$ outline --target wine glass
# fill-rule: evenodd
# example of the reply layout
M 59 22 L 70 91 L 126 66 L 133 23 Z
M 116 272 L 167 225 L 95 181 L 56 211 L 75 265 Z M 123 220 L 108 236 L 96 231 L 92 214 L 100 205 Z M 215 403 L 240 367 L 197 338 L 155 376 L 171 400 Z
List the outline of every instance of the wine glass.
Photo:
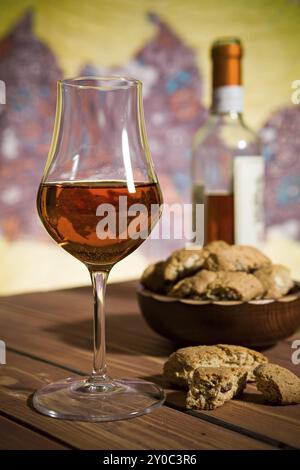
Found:
M 104 302 L 106 284 L 109 273 L 114 264 L 134 251 L 145 239 L 161 216 L 162 197 L 149 150 L 145 128 L 142 101 L 142 83 L 136 79 L 119 77 L 79 77 L 58 82 L 56 120 L 49 155 L 38 193 L 37 204 L 39 216 L 49 234 L 60 246 L 87 266 L 91 277 L 94 300 L 94 350 L 93 369 L 90 376 L 82 378 L 71 378 L 45 386 L 34 393 L 33 404 L 37 410 L 52 417 L 75 420 L 96 421 L 107 421 L 130 418 L 150 412 L 163 404 L 165 397 L 163 390 L 153 383 L 136 379 L 112 379 L 107 372 L 106 359 Z

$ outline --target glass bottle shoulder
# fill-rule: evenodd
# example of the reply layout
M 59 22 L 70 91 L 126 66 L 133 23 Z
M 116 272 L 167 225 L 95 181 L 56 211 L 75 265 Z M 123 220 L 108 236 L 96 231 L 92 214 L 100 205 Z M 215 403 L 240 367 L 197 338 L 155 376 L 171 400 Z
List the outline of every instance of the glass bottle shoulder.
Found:
M 204 127 L 201 128 L 195 135 L 193 143 L 193 148 L 194 154 L 197 153 L 198 148 L 207 145 L 211 147 L 213 145 L 225 147 L 232 150 L 234 154 L 259 154 L 259 141 L 257 136 L 245 123 L 241 114 L 237 113 L 216 114 L 212 113 Z

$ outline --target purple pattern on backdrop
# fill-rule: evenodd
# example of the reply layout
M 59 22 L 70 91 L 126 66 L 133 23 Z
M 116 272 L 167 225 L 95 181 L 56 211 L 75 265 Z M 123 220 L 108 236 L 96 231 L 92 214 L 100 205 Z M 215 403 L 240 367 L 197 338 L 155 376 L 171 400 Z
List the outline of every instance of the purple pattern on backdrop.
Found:
M 7 36 L 0 40 L 0 79 L 6 81 L 7 95 L 7 105 L 0 105 L 0 208 L 1 212 L 0 232 L 10 240 L 26 236 L 48 238 L 37 221 L 35 205 L 36 192 L 50 144 L 53 127 L 56 96 L 56 81 L 61 78 L 62 73 L 52 52 L 34 36 L 32 29 L 32 15 L 29 11 Z M 190 193 L 190 150 L 193 133 L 206 121 L 207 111 L 201 103 L 202 77 L 197 67 L 194 52 L 163 22 L 155 15 L 149 15 L 158 30 L 155 36 L 124 66 L 109 70 L 89 65 L 80 72 L 87 74 L 122 73 L 140 78 L 143 82 L 145 113 L 150 146 L 166 202 L 188 201 Z M 266 210 L 268 226 L 292 223 L 288 229 L 293 232 L 293 236 L 300 239 L 300 107 L 295 105 L 273 113 L 261 132 L 262 140 L 266 145 L 266 183 L 267 187 Z M 145 242 L 148 247 L 158 245 Z M 170 251 L 170 245 L 166 243 L 166 251 Z
M 171 203 L 189 200 L 190 194 L 190 166 L 191 142 L 194 134 L 204 123 L 207 117 L 207 111 L 201 103 L 202 87 L 202 78 L 197 66 L 194 52 L 176 35 L 168 25 L 159 19 L 157 15 L 151 14 L 149 19 L 157 26 L 157 33 L 154 38 L 141 49 L 129 63 L 121 67 L 109 69 L 98 68 L 88 65 L 81 71 L 81 75 L 117 74 L 135 76 L 143 81 L 143 97 L 148 138 L 151 151 L 157 173 L 163 189 L 165 202 Z
M 300 106 L 293 105 L 293 106 L 283 108 L 273 113 L 261 130 L 261 138 L 265 148 L 264 152 L 266 161 L 266 193 L 265 197 L 266 207 L 266 218 L 267 226 L 283 226 L 288 235 L 296 239 L 300 240 L 300 137 Z
M 37 189 L 45 163 L 52 135 L 56 100 L 56 81 L 62 77 L 62 73 L 57 64 L 55 57 L 46 46 L 34 37 L 32 26 L 32 12 L 29 11 L 11 31 L 8 35 L 0 41 L 0 79 L 6 83 L 6 105 L 0 106 L 0 179 L 1 183 L 0 200 L 1 219 L 0 224 L 0 232 L 10 239 L 15 239 L 24 236 L 39 236 L 44 233 L 39 224 L 35 205 Z
M 148 139 L 155 167 L 163 191 L 164 203 L 190 202 L 191 188 L 191 174 L 190 170 L 191 152 L 191 144 L 194 133 L 203 125 L 207 118 L 207 111 L 201 103 L 202 87 L 202 78 L 196 63 L 196 58 L 193 50 L 184 43 L 172 30 L 167 24 L 160 20 L 157 15 L 152 14 L 148 16 L 157 28 L 157 32 L 153 39 L 140 50 L 130 62 L 121 67 L 116 67 L 109 69 L 98 68 L 88 65 L 81 71 L 81 75 L 99 75 L 104 73 L 109 74 L 133 76 L 143 81 L 143 98 Z M 147 240 L 140 249 L 148 258 L 157 259 L 167 255 L 171 250 L 182 245 L 182 240 L 171 240 L 163 242 L 152 240 Z M 164 218 L 162 222 L 167 230 L 168 220 Z

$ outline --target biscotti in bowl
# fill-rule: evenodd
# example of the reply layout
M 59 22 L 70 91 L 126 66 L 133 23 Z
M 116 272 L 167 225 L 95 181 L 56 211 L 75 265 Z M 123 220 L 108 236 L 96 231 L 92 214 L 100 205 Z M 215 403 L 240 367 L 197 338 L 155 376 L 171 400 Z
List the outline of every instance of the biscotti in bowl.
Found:
M 148 324 L 158 333 L 182 345 L 228 343 L 260 348 L 270 345 L 292 334 L 300 326 L 300 286 L 292 280 L 289 270 L 284 266 L 272 264 L 271 260 L 258 249 L 248 246 L 229 245 L 223 241 L 215 241 L 201 248 L 186 248 L 173 252 L 167 259 L 148 266 L 142 276 L 138 297 L 141 310 Z

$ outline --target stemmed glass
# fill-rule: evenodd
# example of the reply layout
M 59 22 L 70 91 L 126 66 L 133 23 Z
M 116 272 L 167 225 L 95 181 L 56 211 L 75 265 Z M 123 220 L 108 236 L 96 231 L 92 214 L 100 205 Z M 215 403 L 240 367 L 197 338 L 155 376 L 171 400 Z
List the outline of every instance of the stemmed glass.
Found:
M 104 300 L 106 284 L 109 273 L 114 264 L 131 253 L 145 240 L 160 217 L 162 204 L 162 197 L 149 150 L 144 121 L 142 99 L 142 83 L 136 79 L 119 77 L 81 77 L 58 82 L 56 119 L 50 151 L 38 193 L 37 204 L 39 215 L 48 233 L 60 246 L 87 266 L 91 277 L 94 300 L 94 349 L 93 370 L 90 376 L 82 378 L 71 378 L 45 386 L 34 394 L 33 403 L 37 410 L 52 417 L 67 419 L 93 421 L 106 421 L 129 418 L 147 413 L 162 405 L 165 397 L 162 389 L 153 383 L 140 380 L 112 379 L 107 372 L 106 360 Z

